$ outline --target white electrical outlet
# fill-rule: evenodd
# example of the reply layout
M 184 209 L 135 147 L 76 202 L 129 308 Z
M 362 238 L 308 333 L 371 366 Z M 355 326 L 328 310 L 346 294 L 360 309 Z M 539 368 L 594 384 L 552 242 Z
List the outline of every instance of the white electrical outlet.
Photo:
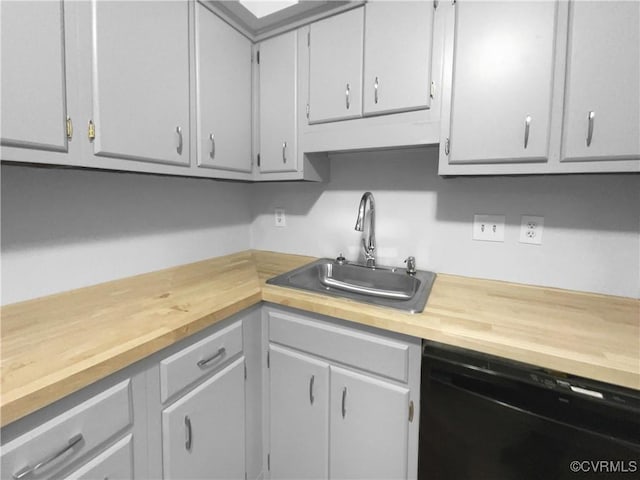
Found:
M 500 242 L 504 242 L 504 235 L 505 215 L 495 215 L 477 214 L 474 215 L 473 228 L 473 232 L 472 236 L 473 240 Z
M 538 245 L 542 244 L 542 238 L 544 223 L 544 217 L 540 216 L 533 216 L 523 215 L 521 218 L 521 225 L 519 241 L 521 243 L 534 244 Z
M 286 218 L 285 209 L 283 208 L 277 208 L 275 209 L 274 218 L 274 225 L 277 227 L 286 227 Z

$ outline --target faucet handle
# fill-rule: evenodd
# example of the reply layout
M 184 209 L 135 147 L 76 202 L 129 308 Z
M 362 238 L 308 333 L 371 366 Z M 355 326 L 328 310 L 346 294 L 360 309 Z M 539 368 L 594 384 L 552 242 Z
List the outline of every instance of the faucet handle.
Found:
M 409 275 L 413 275 L 417 274 L 415 257 L 413 256 L 408 256 L 404 261 L 407 265 L 406 269 L 406 273 Z
M 341 251 L 335 261 L 336 261 L 337 264 L 342 265 L 345 263 L 346 263 L 346 259 L 343 255 Z

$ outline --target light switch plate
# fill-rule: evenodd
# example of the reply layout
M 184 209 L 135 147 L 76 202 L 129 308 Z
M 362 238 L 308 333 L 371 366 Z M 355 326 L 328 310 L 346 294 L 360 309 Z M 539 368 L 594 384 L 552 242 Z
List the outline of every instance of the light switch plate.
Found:
M 504 235 L 505 215 L 474 214 L 473 228 L 473 232 L 472 236 L 473 240 L 500 242 L 504 242 Z

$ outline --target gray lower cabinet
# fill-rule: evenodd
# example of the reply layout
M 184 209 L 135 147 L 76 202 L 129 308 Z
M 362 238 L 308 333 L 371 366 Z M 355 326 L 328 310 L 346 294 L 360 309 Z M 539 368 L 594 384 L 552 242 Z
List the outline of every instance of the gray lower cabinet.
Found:
M 420 360 L 420 341 L 414 338 L 388 333 L 366 327 L 348 325 L 330 318 L 269 306 L 264 309 L 264 319 L 267 326 L 268 360 L 266 369 L 269 380 L 268 405 L 269 415 L 267 465 L 271 479 L 313 478 L 318 479 L 417 479 Z
M 128 435 L 77 470 L 76 470 L 64 480 L 78 480 L 107 479 L 114 480 L 134 478 L 133 473 L 133 455 L 132 436 Z
M 410 394 L 409 388 L 332 365 L 330 401 L 331 405 L 330 426 L 330 479 L 408 479 L 408 457 Z
M 167 408 L 162 413 L 163 447 L 163 459 L 164 479 L 242 479 L 245 475 L 245 446 L 244 357 L 240 357 Z
M 272 478 L 285 479 L 319 479 L 328 478 L 329 399 L 329 363 L 304 354 L 273 345 L 269 347 L 270 363 L 269 387 L 270 405 L 270 470 Z
M 420 360 L 420 340 L 299 311 L 269 305 L 247 309 L 1 429 L 1 477 L 19 480 L 61 478 L 69 480 L 104 478 L 226 479 L 417 479 Z
M 109 387 L 99 387 L 99 391 L 81 392 L 25 419 L 2 429 L 2 445 L 1 464 L 2 478 L 24 479 L 73 478 L 133 478 L 133 459 L 132 446 L 135 439 L 142 440 L 141 429 L 144 424 L 134 425 L 134 412 L 141 403 L 134 397 L 133 382 L 141 379 L 126 378 Z

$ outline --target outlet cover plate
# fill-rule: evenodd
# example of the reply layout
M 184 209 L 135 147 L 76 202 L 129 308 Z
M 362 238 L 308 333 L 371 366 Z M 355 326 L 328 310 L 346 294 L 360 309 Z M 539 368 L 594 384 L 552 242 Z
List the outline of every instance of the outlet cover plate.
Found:
M 473 240 L 500 242 L 504 242 L 504 236 L 505 216 L 502 215 L 474 214 L 473 228 L 473 232 L 472 236 Z
M 283 208 L 275 208 L 274 215 L 274 225 L 277 227 L 286 227 L 286 216 L 285 209 Z
M 519 241 L 521 243 L 540 245 L 542 244 L 542 237 L 544 226 L 544 217 L 540 216 L 524 215 L 521 218 L 521 225 Z

